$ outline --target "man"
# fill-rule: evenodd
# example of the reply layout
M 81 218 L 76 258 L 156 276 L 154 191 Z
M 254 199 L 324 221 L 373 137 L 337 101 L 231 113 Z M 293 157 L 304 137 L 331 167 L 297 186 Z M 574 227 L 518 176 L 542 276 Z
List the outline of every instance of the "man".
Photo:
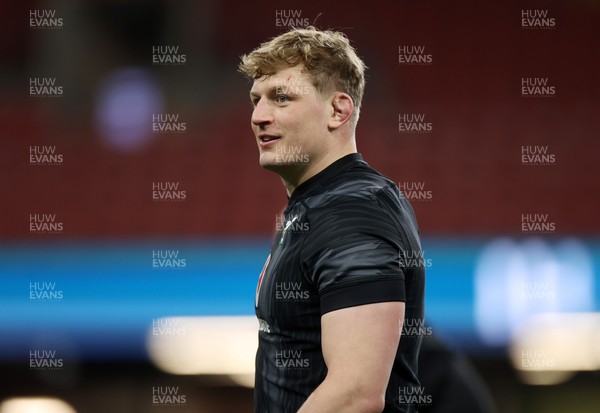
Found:
M 254 409 L 256 413 L 323 413 L 414 412 L 416 408 L 400 396 L 418 388 L 417 359 L 421 340 L 419 336 L 401 336 L 403 320 L 423 320 L 424 265 L 409 265 L 409 257 L 420 257 L 421 249 L 413 211 L 394 183 L 368 166 L 357 151 L 354 135 L 365 84 L 364 75 L 365 66 L 343 33 L 306 28 L 294 29 L 271 40 L 242 58 L 239 70 L 254 81 L 250 94 L 253 107 L 251 125 L 258 144 L 261 166 L 279 174 L 290 198 L 259 280 L 256 293 L 256 313 L 259 319 L 259 348 L 257 353 Z

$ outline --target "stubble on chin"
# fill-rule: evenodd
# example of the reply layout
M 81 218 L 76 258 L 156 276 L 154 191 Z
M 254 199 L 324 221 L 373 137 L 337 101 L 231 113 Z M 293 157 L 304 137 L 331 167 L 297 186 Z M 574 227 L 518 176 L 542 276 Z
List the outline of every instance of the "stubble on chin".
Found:
M 290 179 L 296 176 L 301 175 L 305 166 L 304 165 L 292 164 L 277 160 L 276 154 L 270 154 L 263 159 L 261 154 L 260 164 L 263 169 L 268 170 L 275 173 L 281 177 L 285 179 Z

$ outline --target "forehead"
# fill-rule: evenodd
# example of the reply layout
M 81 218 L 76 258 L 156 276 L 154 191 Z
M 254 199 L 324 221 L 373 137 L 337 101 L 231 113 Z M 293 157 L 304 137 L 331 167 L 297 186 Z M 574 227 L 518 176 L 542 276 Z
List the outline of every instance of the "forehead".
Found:
M 311 84 L 311 80 L 308 71 L 304 70 L 304 65 L 298 65 L 291 67 L 286 67 L 278 71 L 274 75 L 263 76 L 257 79 L 255 79 L 252 87 L 250 93 L 255 94 L 274 88 L 290 88 L 295 86 Z

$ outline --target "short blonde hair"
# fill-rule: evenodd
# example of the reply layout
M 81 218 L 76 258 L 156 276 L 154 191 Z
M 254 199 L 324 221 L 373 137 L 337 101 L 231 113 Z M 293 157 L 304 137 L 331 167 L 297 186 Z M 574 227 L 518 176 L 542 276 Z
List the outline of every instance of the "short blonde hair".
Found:
M 303 29 L 295 28 L 264 43 L 250 53 L 242 56 L 239 71 L 251 79 L 257 79 L 263 76 L 273 75 L 283 68 L 303 64 L 310 74 L 313 84 L 320 93 L 338 90 L 348 94 L 352 98 L 355 109 L 352 118 L 354 126 L 358 119 L 360 108 L 365 86 L 364 72 L 366 68 L 365 64 L 358 56 L 345 34 L 335 31 L 322 31 L 310 26 Z

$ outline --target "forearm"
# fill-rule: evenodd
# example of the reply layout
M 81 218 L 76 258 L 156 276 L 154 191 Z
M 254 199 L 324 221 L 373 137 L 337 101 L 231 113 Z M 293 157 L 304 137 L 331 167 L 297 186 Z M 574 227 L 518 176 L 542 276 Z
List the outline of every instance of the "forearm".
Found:
M 315 390 L 302 406 L 297 413 L 380 413 L 383 409 L 383 399 L 380 400 L 376 397 L 369 396 L 359 388 L 354 387 L 349 384 L 345 384 L 325 379 Z

